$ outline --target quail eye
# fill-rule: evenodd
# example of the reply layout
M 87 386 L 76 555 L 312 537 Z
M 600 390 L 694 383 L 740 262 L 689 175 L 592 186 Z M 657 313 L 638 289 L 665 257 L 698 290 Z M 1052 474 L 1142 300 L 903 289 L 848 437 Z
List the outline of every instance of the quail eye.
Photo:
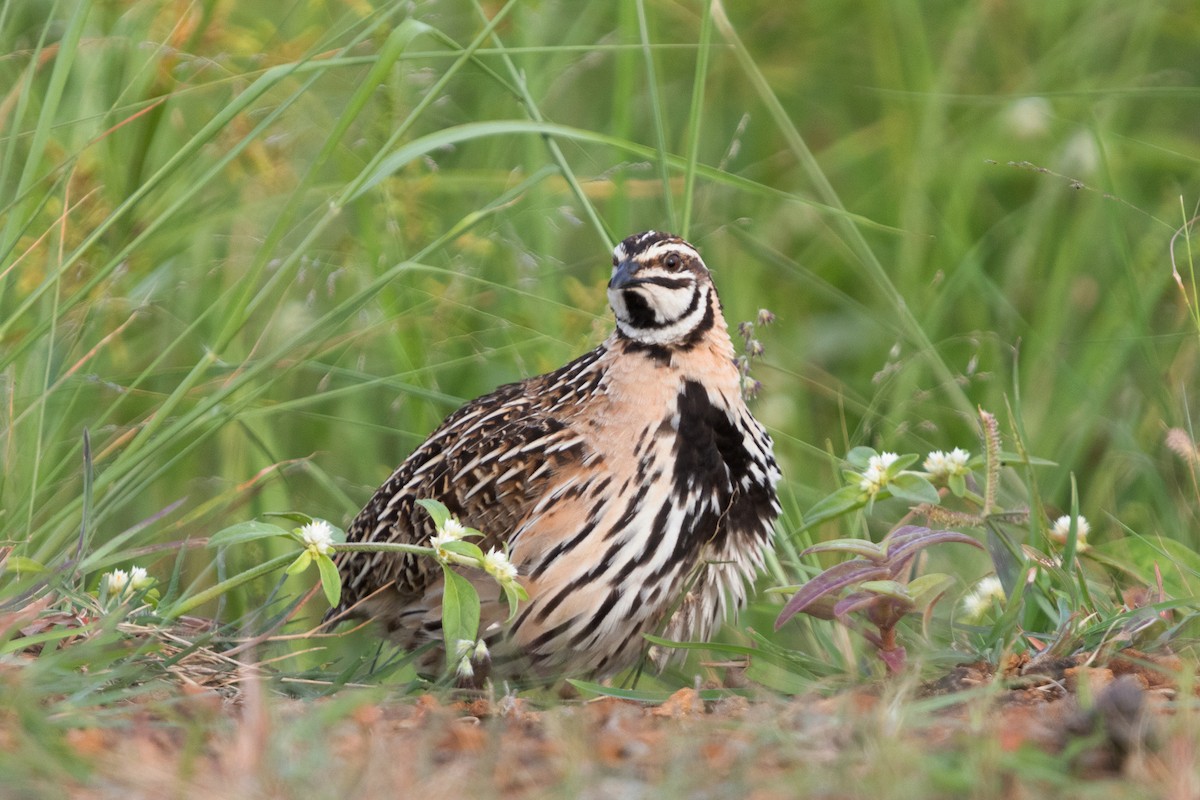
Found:
M 670 269 L 674 269 L 678 268 L 680 262 L 678 256 L 674 254 L 668 254 L 665 259 L 665 266 Z
M 617 267 L 619 262 L 618 263 L 618 259 L 616 255 L 614 255 L 612 259 L 612 263 L 613 267 Z

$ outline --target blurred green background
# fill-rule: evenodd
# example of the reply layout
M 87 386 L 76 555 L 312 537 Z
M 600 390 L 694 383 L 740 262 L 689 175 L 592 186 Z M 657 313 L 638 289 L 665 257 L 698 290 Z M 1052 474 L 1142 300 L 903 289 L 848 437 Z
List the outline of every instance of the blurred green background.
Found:
M 767 351 L 753 373 L 765 385 L 753 408 L 774 435 L 784 474 L 784 538 L 800 527 L 802 511 L 839 486 L 837 458 L 857 443 L 907 453 L 961 446 L 979 452 L 976 406 L 996 412 L 1007 435 L 1019 421 L 1032 454 L 1057 462 L 1037 473 L 1050 516 L 1069 508 L 1072 473 L 1098 545 L 1135 533 L 1200 549 L 1194 472 L 1163 444 L 1167 428 L 1192 429 L 1199 326 L 1172 277 L 1171 238 L 1198 207 L 1200 11 L 1194 2 L 881 2 L 843 3 L 549 2 L 58 2 L 21 0 L 0 13 L 0 179 L 0 543 L 53 568 L 72 558 L 83 534 L 83 585 L 111 567 L 140 563 L 161 579 L 166 597 L 191 593 L 265 556 L 261 543 L 214 562 L 211 551 L 180 546 L 267 511 L 295 509 L 343 525 L 410 450 L 457 405 L 500 384 L 554 368 L 601 341 L 611 326 L 603 290 L 613 242 L 650 227 L 686 234 L 712 267 L 731 324 L 769 307 L 779 320 L 759 333 Z M 204 610 L 230 619 L 261 604 L 272 583 L 263 580 Z M 778 606 L 763 598 L 748 618 L 765 631 Z M 1194 290 L 1184 235 L 1174 244 L 1188 293 Z M 13 597 L 34 579 L 0 575 L 0 596 Z M 821 537 L 861 533 L 829 525 Z

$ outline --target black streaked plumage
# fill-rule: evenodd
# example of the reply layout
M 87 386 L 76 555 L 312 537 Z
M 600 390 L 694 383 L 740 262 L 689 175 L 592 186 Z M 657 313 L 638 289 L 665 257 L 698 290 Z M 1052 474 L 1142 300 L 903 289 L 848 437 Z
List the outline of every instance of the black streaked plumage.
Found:
M 743 403 L 731 343 L 711 275 L 696 249 L 674 235 L 651 231 L 626 238 L 615 250 L 608 293 L 617 328 L 603 344 L 556 371 L 502 387 L 454 412 L 387 480 L 347 529 L 349 540 L 427 543 L 435 530 L 416 499 L 438 498 L 467 525 L 485 532 L 484 548 L 507 544 L 530 596 L 511 623 L 492 579 L 476 571 L 464 572 L 479 588 L 484 605 L 482 628 L 498 661 L 541 675 L 609 675 L 633 665 L 642 649 L 644 632 L 682 639 L 708 638 L 729 605 L 743 602 L 747 583 L 761 566 L 779 508 L 774 488 L 779 476 L 769 436 Z M 337 559 L 345 583 L 341 611 L 380 618 L 388 632 L 410 647 L 439 636 L 441 578 L 439 566 L 420 557 L 343 553 Z

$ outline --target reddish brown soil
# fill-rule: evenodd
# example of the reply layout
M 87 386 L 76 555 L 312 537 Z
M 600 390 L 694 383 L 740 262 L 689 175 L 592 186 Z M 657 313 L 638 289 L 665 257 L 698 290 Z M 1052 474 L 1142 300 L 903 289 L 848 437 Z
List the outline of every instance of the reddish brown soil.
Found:
M 907 691 L 888 686 L 842 691 L 833 695 L 751 700 L 734 695 L 706 702 L 693 689 L 682 689 L 655 707 L 609 698 L 563 702 L 541 711 L 519 698 L 445 703 L 431 696 L 347 707 L 344 701 L 298 701 L 270 697 L 257 683 L 245 682 L 236 705 L 211 690 L 190 689 L 168 725 L 158 712 L 133 709 L 127 725 L 113 728 L 79 727 L 68 732 L 66 743 L 95 767 L 88 779 L 70 784 L 73 797 L 288 797 L 320 785 L 316 796 L 365 797 L 525 797 L 566 795 L 641 797 L 660 785 L 698 796 L 786 797 L 799 778 L 817 783 L 846 769 L 870 771 L 871 759 L 927 755 L 984 752 L 1001 761 L 1028 751 L 1054 755 L 1066 775 L 1091 780 L 1124 776 L 1132 785 L 1151 780 L 1166 796 L 1191 797 L 1197 762 L 1195 740 L 1169 723 L 1175 687 L 1167 676 L 1178 660 L 1126 652 L 1100 669 L 1077 660 L 1013 661 L 998 671 L 983 663 L 960 666 L 935 683 Z M 835 783 L 821 796 L 859 796 Z M 313 718 L 328 714 L 327 728 L 313 727 Z M 1028 796 L 1010 786 L 1001 796 Z

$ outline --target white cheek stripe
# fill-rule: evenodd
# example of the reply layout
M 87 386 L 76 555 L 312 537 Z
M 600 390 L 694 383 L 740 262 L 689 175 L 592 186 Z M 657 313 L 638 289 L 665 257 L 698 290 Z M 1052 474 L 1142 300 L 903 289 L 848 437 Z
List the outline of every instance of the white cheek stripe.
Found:
M 683 288 L 672 290 L 664 290 L 660 288 L 654 291 L 659 300 L 655 305 L 656 321 L 660 323 L 670 323 L 678 319 L 687 309 L 697 288 L 694 284 Z
M 618 316 L 617 327 L 629 338 L 648 344 L 665 344 L 683 339 L 700 324 L 707 312 L 711 301 L 705 288 L 701 293 L 700 301 L 692 312 L 671 324 L 656 328 L 648 329 L 643 329 L 632 327 Z

